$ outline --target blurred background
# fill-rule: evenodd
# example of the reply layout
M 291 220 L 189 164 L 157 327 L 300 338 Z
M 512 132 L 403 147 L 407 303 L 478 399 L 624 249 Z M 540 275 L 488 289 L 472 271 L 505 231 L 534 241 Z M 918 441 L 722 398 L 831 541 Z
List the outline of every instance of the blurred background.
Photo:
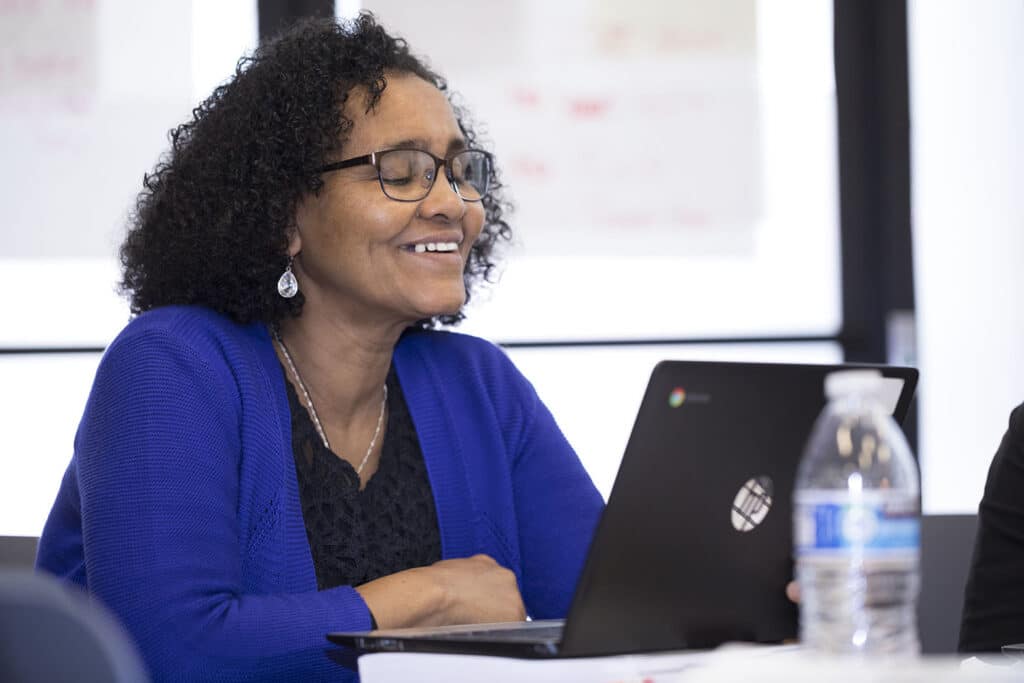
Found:
M 916 365 L 923 376 L 908 430 L 921 464 L 925 512 L 974 512 L 989 464 L 1012 408 L 1024 399 L 1023 206 L 1016 184 L 1024 178 L 1019 121 L 1024 119 L 1024 0 L 571 0 L 381 1 L 305 0 L 0 0 L 0 282 L 5 288 L 5 312 L 0 322 L 0 535 L 38 536 L 72 451 L 74 433 L 103 349 L 130 318 L 126 302 L 116 294 L 118 246 L 142 178 L 168 147 L 167 133 L 232 72 L 237 59 L 299 15 L 351 16 L 368 8 L 444 75 L 486 133 L 517 207 L 512 223 L 516 235 L 500 283 L 474 304 L 462 329 L 502 344 L 545 399 L 603 493 L 608 494 L 652 365 L 667 357 L 810 362 L 869 361 Z

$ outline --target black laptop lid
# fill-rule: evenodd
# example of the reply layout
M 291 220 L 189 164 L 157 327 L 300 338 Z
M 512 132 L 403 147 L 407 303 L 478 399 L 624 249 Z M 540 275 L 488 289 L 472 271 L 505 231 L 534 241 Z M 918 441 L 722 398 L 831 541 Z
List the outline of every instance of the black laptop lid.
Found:
M 796 469 L 812 425 L 825 403 L 823 387 L 825 375 L 842 367 L 876 367 L 893 380 L 894 415 L 900 422 L 906 414 L 918 376 L 915 369 L 874 366 L 834 366 L 665 361 L 654 369 L 571 608 L 562 644 L 563 656 L 710 647 L 734 640 L 777 642 L 797 636 L 797 610 L 784 596 L 784 587 L 792 577 L 791 502 Z

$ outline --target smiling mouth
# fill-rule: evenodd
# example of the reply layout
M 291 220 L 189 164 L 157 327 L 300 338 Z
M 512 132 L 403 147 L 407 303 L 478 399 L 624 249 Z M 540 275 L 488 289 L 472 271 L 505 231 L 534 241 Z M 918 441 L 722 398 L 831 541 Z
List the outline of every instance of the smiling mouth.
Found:
M 415 253 L 457 253 L 459 245 L 457 242 L 428 242 L 406 245 L 402 247 L 404 250 Z

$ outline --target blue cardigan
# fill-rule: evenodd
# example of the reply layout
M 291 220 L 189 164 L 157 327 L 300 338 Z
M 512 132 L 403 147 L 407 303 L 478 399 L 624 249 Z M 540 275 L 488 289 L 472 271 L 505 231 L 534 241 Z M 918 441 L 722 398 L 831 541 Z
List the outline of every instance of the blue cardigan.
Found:
M 290 417 L 283 375 L 265 326 L 242 326 L 201 307 L 166 307 L 136 317 L 110 346 L 101 361 L 75 441 L 74 453 L 39 543 L 37 566 L 87 588 L 119 616 L 136 641 L 153 676 L 159 680 L 354 680 L 354 673 L 328 658 L 327 631 L 369 629 L 370 615 L 358 592 L 348 585 L 318 592 L 302 515 L 291 447 Z M 436 504 L 444 559 L 486 553 L 515 572 L 528 613 L 535 618 L 564 617 L 602 506 L 600 495 L 534 389 L 499 349 L 482 340 L 451 332 L 406 332 L 395 349 L 393 360 L 422 448 Z

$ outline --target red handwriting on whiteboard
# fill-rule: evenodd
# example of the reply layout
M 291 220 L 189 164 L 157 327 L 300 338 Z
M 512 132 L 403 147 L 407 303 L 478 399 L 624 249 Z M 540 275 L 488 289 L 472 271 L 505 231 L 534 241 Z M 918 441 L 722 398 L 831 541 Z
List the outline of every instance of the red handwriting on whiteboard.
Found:
M 569 111 L 571 118 L 580 119 L 593 119 L 600 118 L 606 115 L 610 105 L 609 101 L 604 98 L 578 98 L 570 100 Z
M 542 159 L 529 157 L 517 157 L 512 159 L 510 166 L 514 174 L 521 177 L 537 180 L 545 178 L 548 174 L 548 168 L 546 164 Z
M 515 90 L 512 96 L 513 101 L 522 108 L 536 108 L 540 103 L 540 95 L 536 90 L 523 88 Z

